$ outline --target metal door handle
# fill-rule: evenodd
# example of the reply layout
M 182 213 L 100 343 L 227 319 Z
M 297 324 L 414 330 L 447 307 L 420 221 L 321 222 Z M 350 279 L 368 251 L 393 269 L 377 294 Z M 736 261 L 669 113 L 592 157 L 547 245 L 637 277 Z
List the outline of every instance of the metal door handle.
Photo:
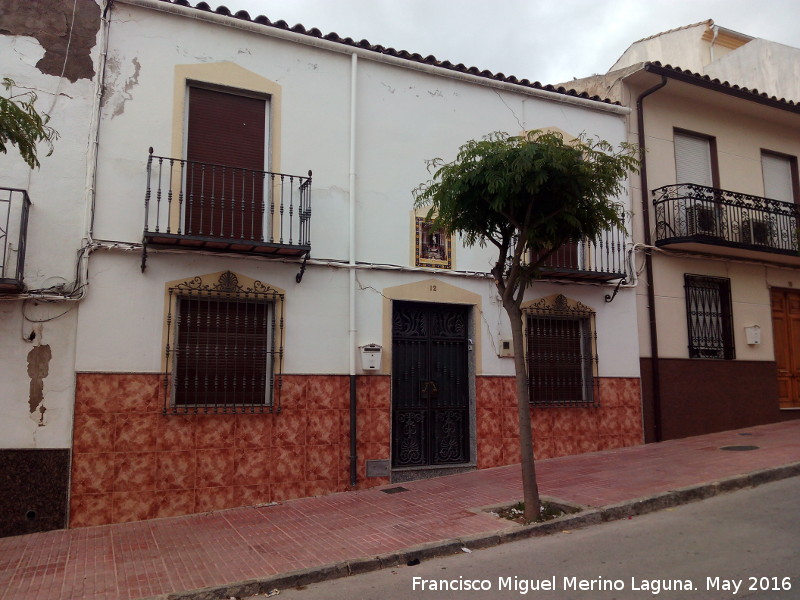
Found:
M 430 380 L 422 383 L 422 386 L 420 394 L 422 398 L 427 399 L 432 399 L 436 398 L 438 391 L 437 387 L 434 381 Z

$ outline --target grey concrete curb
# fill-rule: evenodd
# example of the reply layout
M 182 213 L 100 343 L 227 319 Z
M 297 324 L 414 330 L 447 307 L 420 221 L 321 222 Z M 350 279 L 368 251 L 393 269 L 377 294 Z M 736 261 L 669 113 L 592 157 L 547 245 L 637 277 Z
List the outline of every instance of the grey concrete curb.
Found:
M 654 496 L 632 500 L 600 508 L 587 508 L 580 512 L 542 523 L 521 526 L 514 528 L 418 545 L 394 552 L 318 566 L 279 575 L 183 592 L 172 593 L 155 597 L 150 600 L 216 600 L 265 594 L 274 589 L 285 589 L 406 564 L 412 560 L 421 560 L 461 553 L 463 548 L 482 549 L 513 541 L 537 537 L 648 513 L 716 496 L 725 493 L 776 481 L 800 475 L 800 461 L 778 467 L 766 469 L 665 492 Z

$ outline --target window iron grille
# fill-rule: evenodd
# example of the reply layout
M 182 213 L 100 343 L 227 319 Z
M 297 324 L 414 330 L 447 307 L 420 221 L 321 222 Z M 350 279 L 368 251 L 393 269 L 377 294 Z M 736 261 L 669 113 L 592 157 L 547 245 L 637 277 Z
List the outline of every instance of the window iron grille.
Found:
M 731 359 L 735 358 L 731 310 L 730 279 L 724 278 L 685 274 L 685 285 L 690 358 Z
M 229 271 L 222 274 L 216 283 L 208 284 L 198 277 L 170 288 L 168 292 L 169 305 L 167 319 L 166 371 L 164 379 L 164 414 L 207 414 L 279 412 L 283 350 L 283 294 L 256 280 L 250 288 L 241 286 L 236 275 Z
M 528 370 L 528 386 L 530 403 L 537 406 L 576 406 L 597 405 L 599 401 L 597 372 L 596 337 L 594 329 L 594 311 L 579 302 L 571 304 L 563 295 L 559 295 L 551 302 L 547 297 L 524 309 L 526 341 L 526 362 Z

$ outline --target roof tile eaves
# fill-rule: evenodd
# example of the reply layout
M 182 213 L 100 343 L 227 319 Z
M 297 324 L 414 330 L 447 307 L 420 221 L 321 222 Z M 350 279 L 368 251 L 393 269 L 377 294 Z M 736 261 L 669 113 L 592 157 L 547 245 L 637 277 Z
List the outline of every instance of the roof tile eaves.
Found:
M 800 102 L 783 98 L 779 99 L 755 88 L 751 89 L 736 84 L 732 84 L 727 81 L 721 83 L 719 79 L 712 79 L 708 76 L 672 65 L 663 65 L 658 61 L 645 62 L 645 69 L 649 64 L 659 69 L 673 72 L 687 77 L 693 79 L 697 79 L 699 83 L 709 83 L 717 87 L 734 91 L 745 95 L 750 95 L 755 98 L 768 100 L 776 104 L 782 104 L 791 107 L 800 106 Z
M 557 88 L 551 85 L 543 85 L 537 81 L 531 82 L 527 79 L 519 79 L 514 76 L 507 76 L 501 72 L 495 73 L 488 70 L 481 70 L 475 66 L 467 67 L 461 63 L 454 65 L 449 61 L 439 61 L 433 54 L 423 57 L 419 54 L 371 44 L 366 38 L 358 42 L 349 37 L 343 39 L 335 32 L 324 34 L 317 28 L 306 29 L 301 23 L 291 27 L 283 20 L 273 22 L 262 14 L 252 19 L 247 11 L 241 10 L 234 14 L 225 6 L 219 6 L 215 11 L 207 2 L 202 1 L 193 6 L 188 0 L 159 0 L 163 2 L 230 17 L 260 25 L 284 30 L 341 44 L 360 48 L 370 51 L 453 71 L 470 74 L 483 78 L 540 90 L 581 98 L 600 103 L 619 106 L 621 102 L 580 93 L 573 89 Z
M 711 19 L 707 19 L 702 21 L 678 27 L 657 33 L 640 39 L 633 42 L 634 44 L 654 39 L 660 36 L 688 29 L 702 25 L 705 25 L 709 27 L 714 25 L 714 21 Z

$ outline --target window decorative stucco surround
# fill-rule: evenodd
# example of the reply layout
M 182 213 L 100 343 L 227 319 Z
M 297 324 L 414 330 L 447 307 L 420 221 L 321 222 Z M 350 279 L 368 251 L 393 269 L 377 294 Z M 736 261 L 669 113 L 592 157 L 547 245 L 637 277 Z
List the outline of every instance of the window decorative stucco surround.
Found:
M 164 414 L 222 414 L 280 412 L 280 397 L 283 354 L 284 292 L 261 282 L 226 271 L 167 284 L 164 366 Z

